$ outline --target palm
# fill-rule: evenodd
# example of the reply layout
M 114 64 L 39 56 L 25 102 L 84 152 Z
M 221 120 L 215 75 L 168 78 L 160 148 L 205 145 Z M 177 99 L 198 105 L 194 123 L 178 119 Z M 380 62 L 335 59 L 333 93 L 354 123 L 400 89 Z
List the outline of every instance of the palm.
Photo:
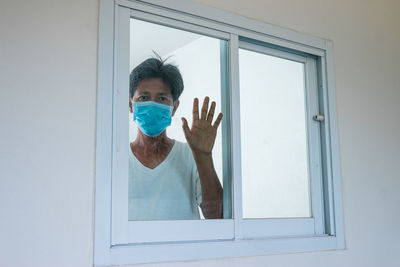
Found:
M 208 109 L 209 99 L 210 98 L 206 97 L 203 103 L 201 111 L 201 115 L 199 117 L 198 99 L 196 98 L 194 99 L 193 108 L 193 121 L 191 129 L 189 129 L 186 119 L 182 117 L 183 123 L 183 127 L 185 136 L 188 143 L 191 148 L 194 152 L 211 153 L 214 145 L 215 140 L 218 127 L 222 118 L 222 113 L 220 113 L 214 123 L 213 125 L 212 122 L 214 115 L 216 103 L 212 102 L 210 109 Z

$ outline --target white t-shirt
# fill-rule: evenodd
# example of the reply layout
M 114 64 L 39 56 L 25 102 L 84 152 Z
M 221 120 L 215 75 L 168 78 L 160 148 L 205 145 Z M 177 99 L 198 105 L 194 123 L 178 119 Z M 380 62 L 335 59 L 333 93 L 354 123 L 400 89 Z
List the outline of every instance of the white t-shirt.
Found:
M 191 151 L 188 144 L 180 142 L 175 140 L 173 147 L 165 159 L 156 168 L 152 169 L 145 167 L 134 155 L 129 148 L 129 196 L 128 216 L 129 220 L 166 220 L 189 219 L 200 219 L 198 207 L 201 203 L 201 189 L 200 180 L 196 165 Z

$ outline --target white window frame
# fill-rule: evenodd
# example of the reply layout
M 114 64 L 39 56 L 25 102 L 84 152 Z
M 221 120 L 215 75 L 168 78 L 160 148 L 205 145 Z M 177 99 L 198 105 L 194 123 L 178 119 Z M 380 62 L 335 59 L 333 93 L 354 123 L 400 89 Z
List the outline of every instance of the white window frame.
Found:
M 308 166 L 310 181 L 310 189 L 311 209 L 312 213 L 310 218 L 295 218 L 257 219 L 243 219 L 242 221 L 244 238 L 276 237 L 302 235 L 324 235 L 325 229 L 323 211 L 323 191 L 321 167 L 320 142 L 320 122 L 313 121 L 312 114 L 319 114 L 318 103 L 317 65 L 317 61 L 315 57 L 307 54 L 303 55 L 291 53 L 274 48 L 267 47 L 261 42 L 239 40 L 239 48 L 255 52 L 285 59 L 305 64 L 304 65 L 305 81 L 305 111 L 306 115 L 308 158 L 309 166 Z
M 100 0 L 99 31 L 97 121 L 94 264 L 98 266 L 227 257 L 245 256 L 344 248 L 344 240 L 341 197 L 341 182 L 338 143 L 333 63 L 333 49 L 332 42 L 255 21 L 199 4 L 176 0 L 169 1 L 151 0 L 144 1 L 114 0 Z M 125 175 L 120 171 L 127 170 L 127 147 L 125 140 L 128 134 L 126 105 L 129 70 L 125 66 L 129 66 L 129 17 L 134 17 L 229 40 L 228 77 L 230 92 L 226 92 L 230 111 L 226 124 L 231 130 L 226 133 L 231 139 L 224 157 L 229 157 L 228 164 L 233 186 L 233 218 L 221 220 L 131 222 L 127 220 L 127 179 L 115 179 Z M 240 105 L 238 47 L 302 62 L 306 66 L 306 83 L 315 91 L 307 90 L 306 100 L 313 104 L 306 106 L 308 114 L 324 114 L 324 123 L 314 121 L 308 116 L 308 137 L 310 160 L 311 191 L 313 216 L 309 218 L 297 218 L 256 220 L 242 219 L 241 190 Z M 192 231 L 184 229 L 197 229 Z

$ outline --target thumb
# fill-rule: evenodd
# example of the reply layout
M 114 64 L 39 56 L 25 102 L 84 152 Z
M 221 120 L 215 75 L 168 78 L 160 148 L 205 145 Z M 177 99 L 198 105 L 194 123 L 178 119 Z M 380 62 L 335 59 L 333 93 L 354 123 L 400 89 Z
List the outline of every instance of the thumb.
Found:
M 188 126 L 188 124 L 187 120 L 183 117 L 181 119 L 183 124 L 182 125 L 183 131 L 186 139 L 187 139 L 191 136 L 191 132 Z

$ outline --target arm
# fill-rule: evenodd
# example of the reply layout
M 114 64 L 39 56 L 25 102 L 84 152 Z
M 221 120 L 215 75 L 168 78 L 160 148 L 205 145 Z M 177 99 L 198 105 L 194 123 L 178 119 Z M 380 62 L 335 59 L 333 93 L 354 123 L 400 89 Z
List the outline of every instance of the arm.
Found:
M 199 174 L 202 191 L 202 202 L 200 206 L 204 215 L 206 219 L 221 219 L 223 211 L 223 190 L 216 173 L 214 168 L 213 161 L 211 154 L 209 155 L 194 155 L 195 160 Z
M 200 206 L 206 219 L 215 219 L 222 218 L 223 206 L 222 208 L 223 198 L 223 190 L 214 167 L 212 155 L 212 150 L 215 141 L 217 130 L 222 118 L 222 113 L 220 113 L 214 123 L 212 124 L 216 103 L 212 102 L 209 112 L 208 110 L 209 98 L 206 97 L 203 104 L 200 119 L 199 116 L 198 99 L 194 98 L 193 109 L 193 122 L 191 130 L 189 127 L 186 119 L 182 117 L 184 133 L 190 147 L 199 173 L 202 192 L 202 203 Z

